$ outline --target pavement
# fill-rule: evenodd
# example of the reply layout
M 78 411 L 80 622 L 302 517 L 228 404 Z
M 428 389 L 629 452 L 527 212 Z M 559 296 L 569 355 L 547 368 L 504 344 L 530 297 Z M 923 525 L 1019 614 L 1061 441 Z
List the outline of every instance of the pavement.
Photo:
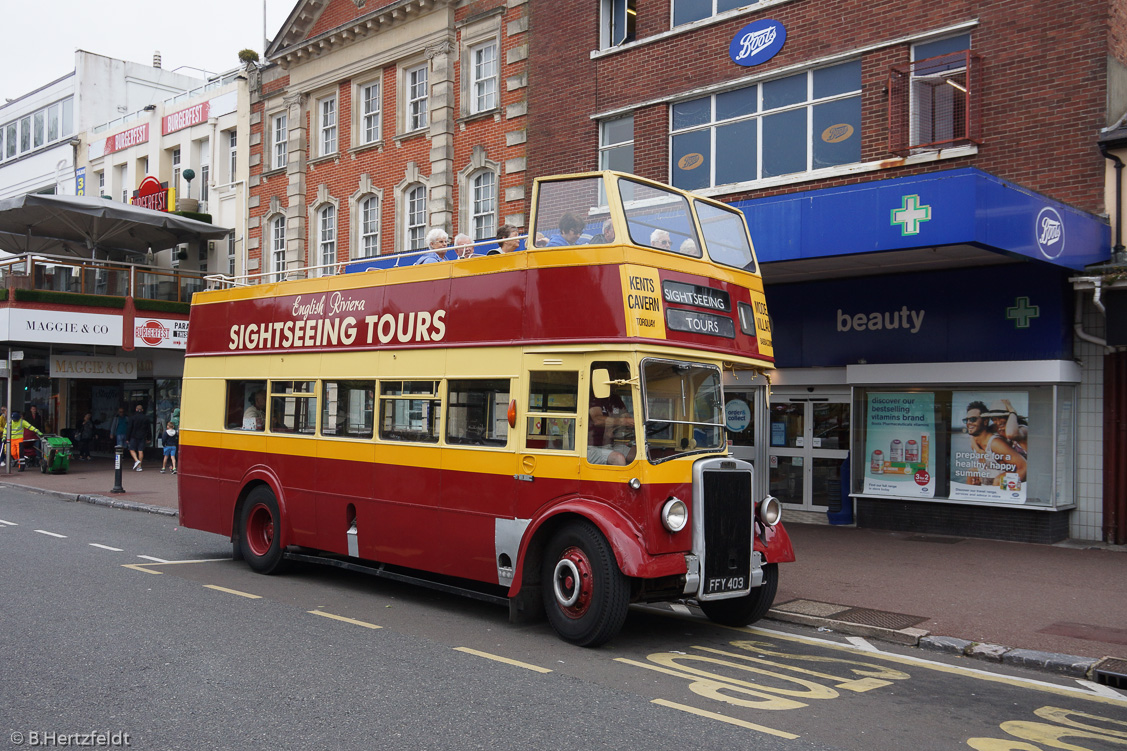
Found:
M 1127 547 L 1075 540 L 1049 545 L 906 533 L 807 523 L 786 523 L 798 560 L 780 566 L 780 585 L 769 619 L 985 660 L 1086 678 L 1116 688 L 1127 689 Z M 114 459 L 97 456 L 90 462 L 73 461 L 66 474 L 44 474 L 36 468 L 20 473 L 0 469 L 0 481 L 40 491 L 62 499 L 175 516 L 178 508 L 177 477 L 159 472 L 159 458 L 145 461 L 142 472 L 129 471 L 133 462 L 124 459 L 120 492 L 115 492 Z

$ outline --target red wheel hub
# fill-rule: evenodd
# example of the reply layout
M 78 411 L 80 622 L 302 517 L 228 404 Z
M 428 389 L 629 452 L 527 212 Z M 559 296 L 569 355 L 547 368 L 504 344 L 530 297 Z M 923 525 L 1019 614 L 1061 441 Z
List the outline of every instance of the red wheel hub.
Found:
M 594 588 L 594 580 L 589 559 L 584 551 L 576 547 L 569 547 L 562 552 L 555 568 L 553 580 L 553 585 L 556 601 L 561 612 L 570 618 L 577 619 L 585 615 L 591 604 Z
M 247 519 L 247 541 L 252 553 L 258 557 L 264 556 L 269 552 L 274 538 L 275 526 L 273 515 L 268 507 L 264 504 L 259 503 L 252 508 Z

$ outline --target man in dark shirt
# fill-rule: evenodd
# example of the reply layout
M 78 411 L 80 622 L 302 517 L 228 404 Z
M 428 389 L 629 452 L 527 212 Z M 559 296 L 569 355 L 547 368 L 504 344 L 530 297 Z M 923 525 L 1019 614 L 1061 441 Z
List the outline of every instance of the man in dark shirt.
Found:
M 142 471 L 141 464 L 143 457 L 143 451 L 150 436 L 149 418 L 145 413 L 142 403 L 137 403 L 134 412 L 129 419 L 128 447 L 134 460 L 133 470 Z

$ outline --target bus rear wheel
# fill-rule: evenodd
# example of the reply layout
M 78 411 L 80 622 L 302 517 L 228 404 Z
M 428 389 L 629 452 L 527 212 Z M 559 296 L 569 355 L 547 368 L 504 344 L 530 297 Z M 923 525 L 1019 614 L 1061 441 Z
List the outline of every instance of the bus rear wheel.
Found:
M 566 641 L 585 647 L 599 646 L 615 636 L 624 623 L 629 603 L 629 582 L 619 568 L 609 544 L 599 530 L 588 522 L 575 522 L 567 525 L 552 537 L 546 549 L 542 570 L 542 591 L 548 619 L 555 631 Z
M 778 571 L 777 564 L 767 564 L 763 566 L 764 578 L 762 585 L 752 590 L 748 595 L 738 598 L 699 602 L 701 609 L 710 620 L 723 625 L 738 627 L 746 626 L 763 618 L 773 603 L 776 594 L 778 582 Z
M 277 501 L 272 491 L 264 486 L 258 486 L 251 491 L 243 506 L 240 521 L 238 547 L 250 568 L 259 573 L 268 574 L 281 572 L 283 563 L 283 551 L 281 547 L 281 519 Z

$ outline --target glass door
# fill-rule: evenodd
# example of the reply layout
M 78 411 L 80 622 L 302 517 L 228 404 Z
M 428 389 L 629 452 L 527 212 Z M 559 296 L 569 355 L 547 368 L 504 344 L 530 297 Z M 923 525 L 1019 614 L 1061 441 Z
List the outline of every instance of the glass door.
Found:
M 851 408 L 848 394 L 820 394 L 813 392 L 801 394 L 773 393 L 770 414 L 768 459 L 769 463 L 770 493 L 794 509 L 824 512 L 842 498 L 842 471 L 848 459 Z

